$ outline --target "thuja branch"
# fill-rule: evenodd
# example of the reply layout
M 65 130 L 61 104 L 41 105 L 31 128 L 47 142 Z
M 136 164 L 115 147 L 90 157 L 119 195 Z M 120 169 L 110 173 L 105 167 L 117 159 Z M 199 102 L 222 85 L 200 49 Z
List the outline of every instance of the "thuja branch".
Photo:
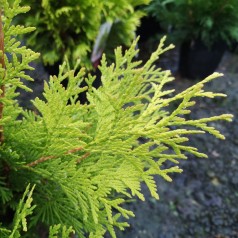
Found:
M 4 36 L 2 20 L 2 10 L 0 7 L 0 49 L 1 53 L 0 58 L 0 63 L 2 68 L 5 69 L 4 52 Z M 1 79 L 0 86 L 1 93 L 0 98 L 4 98 L 5 94 L 5 88 L 3 80 L 4 82 L 5 72 Z M 4 126 L 0 125 L 0 143 L 2 144 L 4 140 L 3 127 Z M 0 121 L 3 117 L 3 109 L 4 107 L 3 102 L 0 102 Z
M 37 160 L 27 164 L 26 166 L 31 167 L 36 166 L 38 164 L 42 163 L 51 159 L 54 159 L 60 157 L 58 156 L 44 156 L 46 157 L 42 157 L 38 159 Z M 78 147 L 80 148 L 76 148 L 68 151 L 63 154 L 65 155 L 72 154 L 77 152 L 83 150 L 83 147 Z M 86 153 L 85 153 L 82 157 L 77 160 L 77 163 L 79 163 L 84 159 L 88 157 L 90 153 L 88 152 Z

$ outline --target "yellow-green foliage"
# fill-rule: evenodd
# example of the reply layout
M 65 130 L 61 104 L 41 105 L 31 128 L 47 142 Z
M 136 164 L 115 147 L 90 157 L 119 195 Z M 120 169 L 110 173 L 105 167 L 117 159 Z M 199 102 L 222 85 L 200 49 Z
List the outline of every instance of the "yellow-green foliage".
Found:
M 25 87 L 20 82 L 19 77 L 30 78 L 24 74 L 24 70 L 29 68 L 28 63 L 39 56 L 19 44 L 15 37 L 19 33 L 25 33 L 33 29 L 10 26 L 13 16 L 29 9 L 19 7 L 19 0 L 10 8 L 6 0 L 0 0 L 4 10 L 4 30 L 6 42 L 5 47 L 6 54 L 13 56 L 8 60 L 5 54 L 6 69 L 1 68 L 2 75 L 0 79 L 1 85 L 6 85 L 6 95 L 1 100 L 4 106 L 4 113 L 2 121 L 5 141 L 0 147 L 0 201 L 1 207 L 0 218 L 3 223 L 0 228 L 1 237 L 19 237 L 19 228 L 23 237 L 31 237 L 36 234 L 37 226 L 42 223 L 50 230 L 50 237 L 68 237 L 73 231 L 80 237 L 101 238 L 108 230 L 112 237 L 117 237 L 113 228 L 123 229 L 129 225 L 119 217 L 123 216 L 124 220 L 135 214 L 131 211 L 122 207 L 128 198 L 137 197 L 146 200 L 141 191 L 141 182 L 145 183 L 149 189 L 152 197 L 159 199 L 154 176 L 162 176 L 166 181 L 171 181 L 170 174 L 183 172 L 178 165 L 180 159 L 187 159 L 188 152 L 200 157 L 207 156 L 188 144 L 188 135 L 208 132 L 223 140 L 223 135 L 209 124 L 211 121 L 224 120 L 230 121 L 232 116 L 227 114 L 193 120 L 185 118 L 197 97 L 212 97 L 226 95 L 203 91 L 204 84 L 221 75 L 216 73 L 184 91 L 175 95 L 174 90 L 167 90 L 163 87 L 174 79 L 169 72 L 158 69 L 154 64 L 162 53 L 173 47 L 171 46 L 164 48 L 164 37 L 157 50 L 145 64 L 134 59 L 137 54 L 136 40 L 124 55 L 119 47 L 115 52 L 115 64 L 107 65 L 106 56 L 103 57 L 100 69 L 102 74 L 102 86 L 97 89 L 92 86 L 94 78 L 90 77 L 86 79 L 88 86 L 83 88 L 79 86 L 84 79 L 84 68 L 78 72 L 68 69 L 66 62 L 61 66 L 59 75 L 50 78 L 50 82 L 45 82 L 43 100 L 38 98 L 32 101 L 35 111 L 21 109 L 15 99 L 17 87 Z M 90 104 L 81 105 L 77 100 L 78 94 L 88 89 L 87 96 Z M 3 222 L 9 209 L 15 210 L 15 220 L 11 223 Z M 176 165 L 163 169 L 165 161 L 171 161 Z M 60 83 L 67 78 L 69 83 L 66 89 Z M 170 112 L 169 107 L 177 101 L 177 108 Z M 28 184 L 34 184 L 34 192 L 29 188 Z M 145 138 L 144 143 L 140 143 L 140 138 Z
M 36 29 L 33 27 L 26 27 L 18 25 L 16 26 L 11 23 L 14 17 L 22 13 L 29 11 L 30 7 L 23 7 L 19 6 L 20 0 L 15 0 L 11 7 L 8 2 L 9 1 L 0 0 L 0 7 L 4 10 L 3 18 L 4 26 L 3 24 L 4 38 L 4 47 L 6 53 L 4 57 L 5 61 L 6 69 L 0 67 L 1 85 L 5 85 L 6 89 L 5 97 L 0 97 L 0 103 L 4 103 L 7 107 L 5 109 L 5 117 L 0 119 L 0 124 L 5 123 L 9 116 L 14 120 L 18 116 L 19 112 L 19 108 L 15 99 L 17 95 L 16 90 L 17 88 L 21 88 L 30 91 L 32 91 L 24 85 L 20 79 L 21 78 L 27 80 L 34 81 L 29 75 L 25 74 L 25 70 L 33 70 L 33 68 L 28 64 L 39 57 L 39 53 L 36 53 L 22 45 L 17 39 L 20 35 L 28 33 L 33 31 Z M 0 56 L 2 53 L 0 50 Z M 10 110 L 12 112 L 7 112 Z
M 48 65 L 52 65 L 57 62 L 62 62 L 64 57 L 67 57 L 72 64 L 75 64 L 76 60 L 80 58 L 82 65 L 90 66 L 90 55 L 92 52 L 93 46 L 100 29 L 100 25 L 105 22 L 114 22 L 113 27 L 113 33 L 114 41 L 108 39 L 106 49 L 110 50 L 116 46 L 124 44 L 123 45 L 129 46 L 135 37 L 135 31 L 140 22 L 140 19 L 143 15 L 142 11 L 138 10 L 138 7 L 144 4 L 148 4 L 150 0 L 76 0 L 63 0 L 59 1 L 51 0 L 42 0 L 38 1 L 32 0 L 22 0 L 23 3 L 31 6 L 31 10 L 23 20 L 26 24 L 36 26 L 37 28 L 35 32 L 30 37 L 26 39 L 26 43 L 35 50 L 41 53 L 44 64 Z

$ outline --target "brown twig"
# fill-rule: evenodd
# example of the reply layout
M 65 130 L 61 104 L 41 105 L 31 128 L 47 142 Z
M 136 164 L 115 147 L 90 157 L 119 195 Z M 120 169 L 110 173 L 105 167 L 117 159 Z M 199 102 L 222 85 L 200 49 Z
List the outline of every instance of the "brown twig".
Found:
M 0 51 L 2 51 L 2 56 L 1 54 L 0 61 L 1 67 L 5 69 L 4 52 L 4 36 L 2 20 L 2 10 L 0 7 Z M 5 76 L 5 73 L 3 77 L 1 80 L 0 84 L 0 88 L 2 92 L 0 96 L 0 98 L 4 98 L 5 94 L 5 86 L 3 82 L 3 80 Z M 4 126 L 0 125 L 0 144 L 2 144 L 4 140 L 3 127 Z M 3 117 L 3 110 L 4 106 L 2 102 L 0 102 L 0 119 L 4 118 Z
M 46 156 L 44 157 L 39 158 L 41 159 L 37 159 L 37 160 L 27 164 L 26 166 L 32 167 L 40 163 L 42 163 L 48 160 L 58 158 L 58 156 Z M 80 148 L 76 148 L 68 151 L 63 154 L 66 155 L 74 153 L 82 150 L 84 148 L 82 147 L 78 147 Z M 83 154 L 83 158 L 86 154 L 88 154 L 87 152 L 84 156 Z M 77 162 L 78 164 L 78 159 Z
M 45 157 L 41 157 L 41 158 L 37 160 L 27 164 L 26 166 L 32 167 L 38 164 L 46 161 L 50 159 L 56 158 L 58 156 L 49 156 Z
M 77 163 L 79 163 L 90 155 L 90 153 L 88 152 L 86 153 L 82 156 L 82 157 L 77 160 Z

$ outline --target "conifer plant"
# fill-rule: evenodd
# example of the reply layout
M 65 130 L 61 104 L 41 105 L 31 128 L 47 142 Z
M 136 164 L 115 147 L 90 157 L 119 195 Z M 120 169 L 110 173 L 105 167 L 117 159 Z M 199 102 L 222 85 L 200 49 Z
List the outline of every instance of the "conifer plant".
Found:
M 6 0 L 0 0 L 0 5 L 2 20 L 0 20 L 0 64 L 0 124 L 1 128 L 0 145 L 0 238 L 33 237 L 41 237 L 44 230 L 49 238 L 62 237 L 80 237 L 101 238 L 108 232 L 115 238 L 116 236 L 115 228 L 123 229 L 128 226 L 126 219 L 134 215 L 132 211 L 125 209 L 123 205 L 127 199 L 135 196 L 142 200 L 146 200 L 141 191 L 141 183 L 145 183 L 150 191 L 152 197 L 159 199 L 154 176 L 162 176 L 166 181 L 171 181 L 170 174 L 183 172 L 178 166 L 179 159 L 186 159 L 188 152 L 202 158 L 207 156 L 187 143 L 189 135 L 207 132 L 223 140 L 223 135 L 208 123 L 219 120 L 231 121 L 232 115 L 224 114 L 206 118 L 194 119 L 186 119 L 197 97 L 224 97 L 224 94 L 208 92 L 203 89 L 204 84 L 221 75 L 216 73 L 182 92 L 175 94 L 173 90 L 167 90 L 163 87 L 174 79 L 169 72 L 158 69 L 154 64 L 162 53 L 173 46 L 164 47 L 165 38 L 162 39 L 157 49 L 145 64 L 134 59 L 137 54 L 136 40 L 124 54 L 119 46 L 115 51 L 115 63 L 108 65 L 104 55 L 100 66 L 102 85 L 97 89 L 92 86 L 95 77 L 84 75 L 84 68 L 78 71 L 69 69 L 66 62 L 60 67 L 59 75 L 51 77 L 44 85 L 43 99 L 36 98 L 31 102 L 35 109 L 30 111 L 20 107 L 16 99 L 17 95 L 16 88 L 28 89 L 20 79 L 33 80 L 24 73 L 26 69 L 34 69 L 28 64 L 40 56 L 17 41 L 17 35 L 32 32 L 34 28 L 21 26 L 12 24 L 14 17 L 29 10 L 29 7 L 20 7 L 20 0 L 16 0 L 11 4 Z M 79 94 L 86 90 L 89 103 L 82 105 L 77 99 Z M 171 161 L 174 166 L 164 168 L 165 161 Z M 69 79 L 67 87 L 63 87 L 61 83 L 65 78 Z M 177 106 L 172 112 L 168 109 L 175 101 Z M 85 77 L 87 87 L 79 87 Z M 139 138 L 145 138 L 144 143 L 140 142 Z
M 129 47 L 135 37 L 135 32 L 140 23 L 140 19 L 146 14 L 141 10 L 141 7 L 148 4 L 150 0 L 76 0 L 63 0 L 59 1 L 51 0 L 22 0 L 22 3 L 31 6 L 31 11 L 25 14 L 23 18 L 19 17 L 20 22 L 24 22 L 28 25 L 34 25 L 37 29 L 25 41 L 28 46 L 41 53 L 41 57 L 44 65 L 52 65 L 61 63 L 66 56 L 71 64 L 79 58 L 81 66 L 85 66 L 90 70 L 92 66 L 90 59 L 97 36 L 99 34 L 101 25 L 105 23 L 111 25 L 108 36 L 104 35 L 102 41 L 106 41 L 100 46 L 100 51 L 104 51 L 111 55 L 115 46 L 122 45 Z M 49 44 L 49 42 L 54 42 L 54 44 Z M 101 46 L 105 44 L 105 49 Z

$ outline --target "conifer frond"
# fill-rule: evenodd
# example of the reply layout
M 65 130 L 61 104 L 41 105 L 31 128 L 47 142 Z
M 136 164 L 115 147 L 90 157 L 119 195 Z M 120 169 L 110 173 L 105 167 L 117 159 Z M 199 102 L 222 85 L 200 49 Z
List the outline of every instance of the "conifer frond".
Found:
M 75 233 L 74 232 L 74 231 L 72 227 L 66 228 L 68 227 L 64 226 L 62 228 L 61 224 L 59 224 L 57 225 L 51 226 L 50 229 L 49 234 L 49 238 L 59 238 L 57 237 L 65 238 L 69 238 L 70 235 Z
M 4 72 L 4 77 L 1 77 L 1 85 L 5 85 L 5 97 L 0 99 L 4 106 L 4 120 L 10 120 L 10 116 L 13 121 L 17 118 L 21 111 L 15 99 L 17 96 L 16 89 L 21 88 L 28 91 L 32 90 L 25 85 L 24 85 L 21 79 L 24 79 L 34 81 L 31 77 L 25 73 L 25 70 L 33 70 L 33 68 L 28 64 L 39 57 L 39 54 L 34 52 L 22 45 L 22 44 L 18 39 L 17 41 L 17 36 L 31 32 L 36 28 L 32 27 L 27 27 L 13 24 L 14 17 L 21 13 L 29 11 L 30 7 L 24 7 L 20 6 L 20 0 L 17 0 L 10 4 L 8 1 L 1 0 L 0 5 L 4 12 L 3 17 L 4 46 L 5 57 L 4 58 L 5 63 L 5 67 L 0 70 Z M 5 122 L 1 121 L 0 123 L 2 124 Z
M 21 229 L 26 232 L 27 232 L 27 224 L 26 217 L 32 214 L 32 213 L 34 209 L 36 207 L 31 205 L 31 204 L 33 200 L 32 198 L 32 194 L 35 186 L 33 186 L 30 190 L 30 185 L 27 186 L 22 198 L 19 203 L 16 211 L 13 223 L 13 228 L 10 235 L 9 234 L 9 238 L 13 238 L 20 237 L 20 233 Z

